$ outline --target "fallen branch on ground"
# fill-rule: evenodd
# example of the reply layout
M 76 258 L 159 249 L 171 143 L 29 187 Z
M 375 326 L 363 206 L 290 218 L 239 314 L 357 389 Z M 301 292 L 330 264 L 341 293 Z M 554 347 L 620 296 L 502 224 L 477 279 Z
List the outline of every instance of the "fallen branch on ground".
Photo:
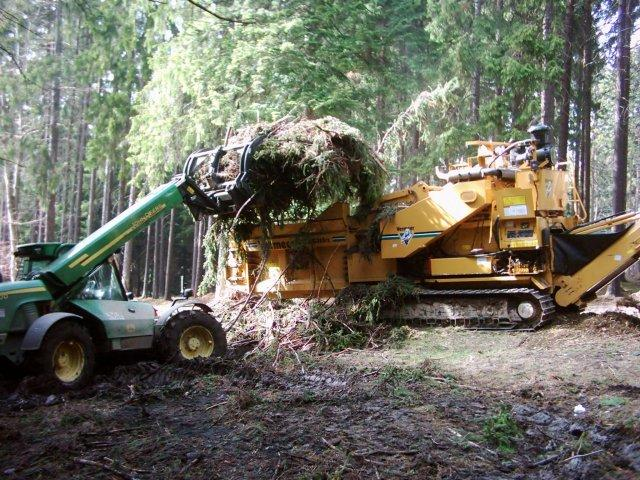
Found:
M 110 472 L 123 478 L 126 480 L 137 480 L 137 477 L 134 476 L 115 467 L 114 466 L 92 460 L 91 460 L 78 457 L 74 459 L 75 463 L 97 467 Z

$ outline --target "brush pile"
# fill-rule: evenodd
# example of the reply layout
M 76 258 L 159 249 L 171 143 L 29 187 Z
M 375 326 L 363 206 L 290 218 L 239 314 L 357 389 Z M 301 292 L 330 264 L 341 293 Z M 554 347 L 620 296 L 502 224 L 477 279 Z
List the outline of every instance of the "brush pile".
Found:
M 398 276 L 389 276 L 387 280 L 373 286 L 365 285 L 352 285 L 340 291 L 336 298 L 326 300 L 306 298 L 308 299 L 254 301 L 250 299 L 248 306 L 230 332 L 230 343 L 252 343 L 259 350 L 274 348 L 280 351 L 339 351 L 348 348 L 358 348 L 375 347 L 394 338 L 402 327 L 394 328 L 394 321 L 383 317 L 383 312 L 394 312 L 415 295 L 415 285 L 411 280 Z M 215 316 L 225 324 L 236 317 L 239 305 L 244 301 L 237 302 L 239 296 L 216 305 Z
M 307 220 L 318 214 L 321 210 L 338 201 L 346 201 L 365 209 L 370 208 L 383 192 L 385 177 L 385 168 L 366 143 L 358 130 L 333 117 L 326 117 L 318 119 L 286 120 L 270 124 L 259 124 L 242 128 L 228 139 L 228 145 L 238 145 L 246 143 L 262 134 L 266 137 L 254 155 L 249 170 L 248 181 L 256 196 L 238 216 L 233 225 L 245 231 L 242 226 L 261 226 L 265 232 L 269 232 L 273 224 L 293 220 Z M 227 180 L 233 180 L 238 174 L 238 152 L 229 152 L 222 158 L 220 176 Z
M 249 238 L 256 227 L 260 228 L 264 239 L 269 237 L 274 226 L 290 221 L 303 222 L 313 219 L 326 208 L 339 201 L 350 203 L 355 209 L 355 215 L 368 212 L 383 193 L 386 179 L 385 166 L 365 141 L 360 131 L 333 117 L 328 116 L 318 119 L 283 120 L 268 124 L 263 123 L 244 127 L 227 139 L 227 146 L 244 145 L 261 135 L 265 138 L 255 152 L 249 168 L 248 183 L 254 193 L 236 215 L 216 220 L 205 238 L 205 276 L 199 291 L 204 293 L 216 284 L 216 273 L 224 267 L 226 245 L 230 235 L 237 243 Z M 239 151 L 230 150 L 221 160 L 218 175 L 224 180 L 234 180 L 239 172 Z

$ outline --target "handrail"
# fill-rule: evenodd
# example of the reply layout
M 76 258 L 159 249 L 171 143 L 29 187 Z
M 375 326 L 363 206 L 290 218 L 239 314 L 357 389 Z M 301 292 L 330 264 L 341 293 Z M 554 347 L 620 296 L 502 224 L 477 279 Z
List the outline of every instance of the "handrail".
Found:
M 636 212 L 630 212 L 616 216 L 596 222 L 596 223 L 577 228 L 571 231 L 572 234 L 581 235 L 593 233 L 615 226 L 634 222 L 640 219 L 640 213 Z
M 578 190 L 575 185 L 572 185 L 572 199 L 568 200 L 570 203 L 574 204 L 574 211 L 580 222 L 584 222 L 587 219 L 588 215 L 585 207 Z M 575 204 L 579 205 L 581 210 L 581 214 L 576 210 Z

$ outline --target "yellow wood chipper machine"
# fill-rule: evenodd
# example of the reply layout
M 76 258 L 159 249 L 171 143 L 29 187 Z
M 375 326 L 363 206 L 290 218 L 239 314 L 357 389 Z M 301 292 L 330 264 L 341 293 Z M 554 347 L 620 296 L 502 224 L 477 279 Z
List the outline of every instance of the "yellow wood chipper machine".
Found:
M 268 257 L 263 265 L 262 232 L 257 228 L 250 239 L 232 246 L 227 257 L 226 278 L 229 287 L 260 294 L 266 292 L 285 298 L 332 295 L 352 284 L 381 282 L 394 273 L 416 281 L 416 301 L 408 302 L 403 311 L 390 314 L 436 323 L 443 322 L 488 329 L 532 329 L 550 321 L 557 307 L 580 306 L 594 297 L 596 291 L 625 270 L 640 256 L 640 216 L 633 211 L 586 223 L 584 208 L 576 190 L 570 185 L 565 165 L 554 162 L 548 127 L 539 125 L 530 129 L 531 138 L 514 142 L 473 141 L 466 144 L 478 150 L 475 155 L 457 163 L 450 163 L 447 172 L 435 171 L 445 185 L 431 185 L 420 181 L 409 187 L 384 195 L 366 218 L 351 216 L 348 203 L 335 203 L 313 221 L 287 224 L 275 228 L 269 238 Z

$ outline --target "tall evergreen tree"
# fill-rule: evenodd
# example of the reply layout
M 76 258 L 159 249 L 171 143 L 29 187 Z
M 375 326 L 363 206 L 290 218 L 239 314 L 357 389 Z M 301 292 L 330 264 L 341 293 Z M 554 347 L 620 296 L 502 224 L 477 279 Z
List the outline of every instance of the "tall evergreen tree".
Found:
M 613 208 L 614 213 L 620 213 L 626 210 L 628 151 L 629 123 L 629 104 L 631 55 L 630 44 L 633 24 L 632 14 L 637 4 L 637 0 L 619 0 L 617 12 L 617 46 L 616 50 L 617 72 L 616 90 L 617 96 L 615 115 L 614 146 L 614 175 Z M 616 296 L 621 296 L 622 291 L 619 278 L 611 283 L 610 293 Z

